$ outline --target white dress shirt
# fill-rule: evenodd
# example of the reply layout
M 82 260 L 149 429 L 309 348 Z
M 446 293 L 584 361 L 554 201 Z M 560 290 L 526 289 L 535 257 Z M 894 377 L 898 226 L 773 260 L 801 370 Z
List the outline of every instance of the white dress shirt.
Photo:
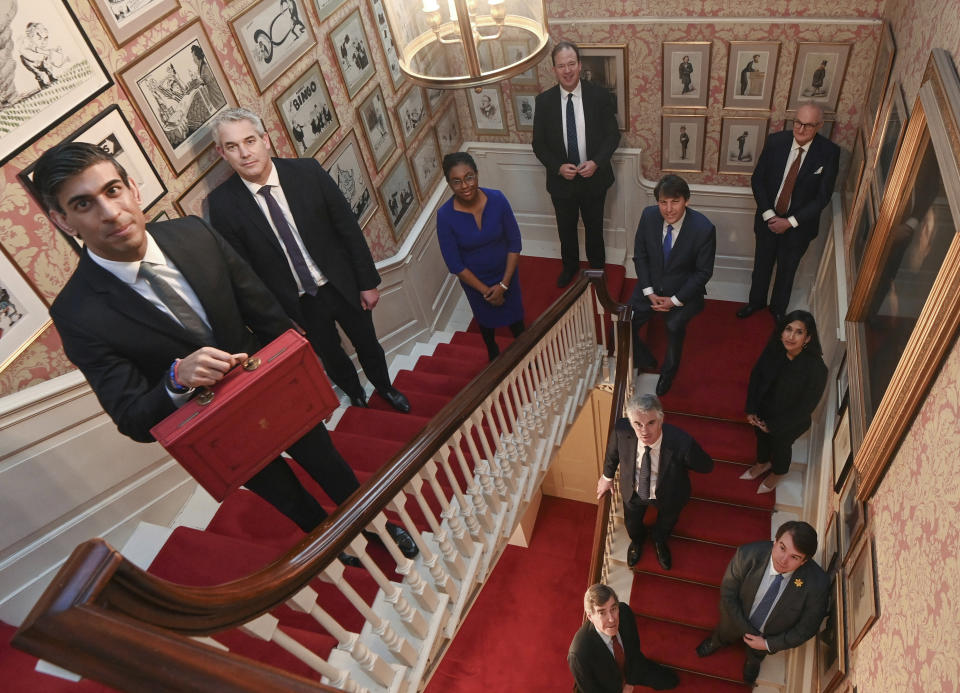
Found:
M 568 94 L 573 94 L 573 104 L 576 123 L 576 127 L 578 146 L 578 150 L 580 163 L 587 161 L 586 146 L 585 120 L 582 96 L 582 82 L 578 81 L 577 86 L 570 92 L 560 86 L 561 106 L 562 130 L 565 149 L 567 145 L 567 124 L 566 119 Z
M 772 554 L 766 572 L 757 589 L 748 617 L 754 613 L 766 592 L 778 573 L 773 566 Z M 780 585 L 778 593 L 771 606 L 765 619 L 760 628 L 762 633 L 766 623 L 786 589 L 789 583 L 794 571 L 783 573 L 783 579 Z
M 671 252 L 676 246 L 677 240 L 679 236 L 680 230 L 685 219 L 685 211 L 682 217 L 678 220 L 676 224 L 673 223 Z M 662 227 L 661 240 L 661 245 L 666 237 L 668 224 L 665 220 Z M 674 295 L 670 297 L 675 306 L 680 307 L 685 305 Z M 649 286 L 643 289 L 643 295 L 647 296 L 654 293 L 653 287 Z
M 784 170 L 782 179 L 776 195 L 774 201 L 778 200 L 790 169 L 794 161 L 799 154 L 799 150 L 801 146 L 794 137 L 793 143 Z M 762 219 L 767 221 L 777 215 L 775 209 L 768 209 L 763 212 Z M 799 223 L 793 215 L 786 218 L 794 228 L 798 227 Z M 805 157 L 809 154 L 809 150 L 813 140 L 803 145 L 804 151 L 803 156 Z M 802 168 L 803 159 L 801 159 L 801 166 Z

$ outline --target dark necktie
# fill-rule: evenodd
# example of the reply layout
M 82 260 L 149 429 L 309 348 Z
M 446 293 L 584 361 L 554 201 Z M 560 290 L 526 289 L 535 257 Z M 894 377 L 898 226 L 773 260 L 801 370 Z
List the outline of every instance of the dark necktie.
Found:
M 673 237 L 672 230 L 673 232 L 673 225 L 668 224 L 666 228 L 666 234 L 663 241 L 663 252 L 664 266 L 668 263 L 670 254 L 672 249 Z
M 780 586 L 783 580 L 783 575 L 778 573 L 768 588 L 754 612 L 749 619 L 751 624 L 759 631 L 760 631 L 779 593 Z
M 293 235 L 293 231 L 290 227 L 279 205 L 270 192 L 271 185 L 264 185 L 257 192 L 265 198 L 274 225 L 284 245 L 304 292 L 312 296 L 316 295 L 318 287 L 316 282 L 310 272 L 303 254 Z
M 652 461 L 651 456 L 651 450 L 650 446 L 645 446 L 638 475 L 636 487 L 636 491 L 639 497 L 646 502 L 650 497 L 650 481 Z
M 209 327 L 198 314 L 176 290 L 156 272 L 155 268 L 147 262 L 141 262 L 138 275 L 147 282 L 159 298 L 181 324 L 201 345 L 208 346 L 215 344 L 214 337 Z
M 625 662 L 626 660 L 624 651 L 617 635 L 612 638 L 612 645 L 614 658 L 622 675 L 625 673 Z
M 775 206 L 775 212 L 780 216 L 784 216 L 788 210 L 790 201 L 804 153 L 804 149 L 800 147 L 796 156 L 785 178 L 781 192 L 777 199 Z
M 577 131 L 574 107 L 573 102 L 573 94 L 569 92 L 566 107 L 567 152 L 569 162 L 575 165 L 579 165 L 580 161 Z

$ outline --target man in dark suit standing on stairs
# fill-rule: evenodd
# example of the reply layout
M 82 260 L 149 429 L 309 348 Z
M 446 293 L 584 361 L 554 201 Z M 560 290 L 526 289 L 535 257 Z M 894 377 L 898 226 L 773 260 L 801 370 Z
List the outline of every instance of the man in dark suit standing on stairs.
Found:
M 276 297 L 288 315 L 304 328 L 333 382 L 346 392 L 354 406 L 366 406 L 366 397 L 352 363 L 343 350 L 337 328 L 338 323 L 354 345 L 363 371 L 381 396 L 397 410 L 408 413 L 410 406 L 405 396 L 392 386 L 383 350 L 375 332 L 371 312 L 378 302 L 380 278 L 361 230 L 348 203 L 334 181 L 314 159 L 271 159 L 269 142 L 259 116 L 245 109 L 230 109 L 217 115 L 211 127 L 218 151 L 237 173 L 209 194 L 211 223 L 250 265 Z
M 651 531 L 659 565 L 669 571 L 673 562 L 666 542 L 691 494 L 688 470 L 708 474 L 713 468 L 713 461 L 690 435 L 676 427 L 663 423 L 664 414 L 659 400 L 654 395 L 637 393 L 624 406 L 627 417 L 618 420 L 605 457 L 603 473 L 597 484 L 597 499 L 612 489 L 616 469 L 620 466 L 620 489 L 624 505 L 625 526 L 631 540 L 627 556 L 627 565 L 632 568 L 639 561 L 646 532 L 643 520 L 649 506 L 657 507 L 657 518 Z
M 603 584 L 595 584 L 586 591 L 584 598 L 584 608 L 587 620 L 577 632 L 570 646 L 567 660 L 575 681 L 575 690 L 579 693 L 628 693 L 635 690 L 634 686 L 645 686 L 658 690 L 672 689 L 678 685 L 677 675 L 671 670 L 647 659 L 642 653 L 635 616 L 628 605 L 619 601 L 613 589 Z
M 658 204 L 644 209 L 635 236 L 634 263 L 638 280 L 630 301 L 634 311 L 634 365 L 640 369 L 657 367 L 655 359 L 636 331 L 657 312 L 663 315 L 668 334 L 668 346 L 655 392 L 660 397 L 668 392 L 678 369 L 688 322 L 704 308 L 705 286 L 713 274 L 716 248 L 716 233 L 714 225 L 702 214 L 687 207 L 691 191 L 685 180 L 677 175 L 668 174 L 661 179 L 653 191 Z
M 777 323 L 786 312 L 790 299 L 794 277 L 805 250 L 818 233 L 821 212 L 830 201 L 838 172 L 840 150 L 837 145 L 817 133 L 823 124 L 823 111 L 815 104 L 804 104 L 797 111 L 792 132 L 782 131 L 769 135 L 751 178 L 752 189 L 757 205 L 754 227 L 756 246 L 751 286 L 748 303 L 737 311 L 737 317 L 744 318 L 766 306 L 772 273 L 776 264 L 776 276 L 768 306 Z
M 742 641 L 748 646 L 743 672 L 745 682 L 755 684 L 763 658 L 768 654 L 799 646 L 815 634 L 827 611 L 830 583 L 826 574 L 812 558 L 817 549 L 817 533 L 807 522 L 789 521 L 779 527 L 775 540 L 751 543 L 740 547 L 729 564 L 722 580 L 720 605 L 721 619 L 714 632 L 697 647 L 698 656 L 704 657 L 731 643 Z
M 552 61 L 558 84 L 537 95 L 533 129 L 533 151 L 546 169 L 546 185 L 555 209 L 563 267 L 557 281 L 559 287 L 566 286 L 579 271 L 578 218 L 582 217 L 585 230 L 585 249 L 590 268 L 603 269 L 605 262 L 603 231 L 603 217 L 606 192 L 614 181 L 611 159 L 621 139 L 613 99 L 607 89 L 580 79 L 581 65 L 578 46 L 570 42 L 562 41 L 553 46 Z

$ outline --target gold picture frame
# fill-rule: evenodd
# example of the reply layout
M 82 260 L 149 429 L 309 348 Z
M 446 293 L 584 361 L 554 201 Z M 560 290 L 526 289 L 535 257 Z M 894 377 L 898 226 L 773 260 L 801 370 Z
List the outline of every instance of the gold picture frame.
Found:
M 247 68 L 253 79 L 259 93 L 263 94 L 280 76 L 287 73 L 297 61 L 314 47 L 317 41 L 304 0 L 259 0 L 229 21 L 230 28 Z
M 751 175 L 764 145 L 769 128 L 769 119 L 765 117 L 722 117 L 717 172 L 721 174 Z
M 780 41 L 757 42 L 753 41 L 729 41 L 729 47 L 724 108 L 752 111 L 769 111 L 771 106 L 777 71 L 780 47 Z
M 704 148 L 706 124 L 706 115 L 662 115 L 660 170 L 664 172 L 699 172 L 703 170 L 704 160 Z
M 684 41 L 682 42 L 664 42 L 662 46 L 662 106 L 688 109 L 693 108 L 701 109 L 707 107 L 709 95 L 711 41 Z

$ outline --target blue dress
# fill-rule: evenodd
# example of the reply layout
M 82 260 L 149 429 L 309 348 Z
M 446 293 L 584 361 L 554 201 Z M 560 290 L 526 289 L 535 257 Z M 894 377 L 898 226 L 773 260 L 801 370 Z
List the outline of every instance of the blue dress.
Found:
M 521 252 L 521 239 L 519 228 L 509 203 L 503 193 L 497 190 L 481 188 L 488 198 L 481 217 L 482 223 L 478 230 L 474 214 L 455 210 L 453 197 L 439 208 L 437 214 L 437 232 L 440 249 L 449 271 L 455 275 L 466 269 L 471 270 L 485 285 L 492 286 L 501 281 L 505 271 L 508 252 Z M 502 306 L 493 306 L 484 299 L 481 293 L 460 281 L 479 325 L 490 328 L 509 325 L 524 319 L 518 268 L 512 278 Z

